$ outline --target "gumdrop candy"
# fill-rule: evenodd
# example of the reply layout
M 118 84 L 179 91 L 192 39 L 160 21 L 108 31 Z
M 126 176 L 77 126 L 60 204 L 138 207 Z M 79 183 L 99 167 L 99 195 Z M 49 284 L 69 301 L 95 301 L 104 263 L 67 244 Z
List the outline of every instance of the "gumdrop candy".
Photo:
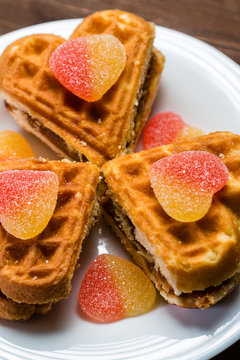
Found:
M 150 148 L 169 144 L 177 140 L 182 134 L 185 124 L 180 116 L 172 112 L 165 112 L 154 115 L 150 120 L 146 127 L 144 132 L 143 143 L 144 149 L 148 149 Z
M 5 160 L 9 158 L 14 158 L 12 159 L 21 158 L 29 158 L 34 157 L 34 154 L 28 143 L 21 135 L 14 131 L 10 130 L 3 130 L 1 131 L 0 132 L 0 160 Z
M 174 142 L 183 137 L 186 138 L 202 135 L 203 133 L 200 129 L 187 125 L 179 115 L 173 112 L 163 112 L 155 115 L 151 118 L 146 127 L 144 131 L 143 144 L 144 150 L 163 145 L 167 145 Z
M 53 73 L 60 83 L 77 96 L 89 102 L 100 100 L 105 93 L 115 84 L 122 72 L 126 63 L 126 54 L 125 49 L 121 42 L 115 37 L 111 35 L 104 34 L 81 37 L 67 41 L 58 47 L 52 54 L 49 61 L 50 67 Z
M 216 155 L 203 151 L 185 151 L 171 156 L 160 159 L 153 164 L 150 171 L 150 179 L 153 190 L 157 199 L 164 210 L 167 214 L 176 220 L 183 222 L 192 222 L 201 219 L 208 211 L 211 205 L 213 195 L 224 187 L 228 179 L 228 170 L 224 163 Z
M 196 127 L 190 126 L 186 124 L 185 125 L 185 126 L 182 133 L 181 137 L 179 139 L 181 140 L 182 138 L 187 139 L 195 137 L 201 136 L 205 133 L 202 130 Z
M 90 318 L 97 322 L 111 322 L 122 319 L 126 317 L 135 316 L 146 312 L 150 310 L 155 302 L 156 290 L 151 282 L 140 268 L 126 260 L 111 254 L 102 254 L 97 257 L 88 269 L 84 277 L 80 288 L 79 297 L 79 303 L 83 312 Z
M 44 230 L 52 216 L 56 205 L 59 183 L 57 175 L 53 172 L 49 171 L 19 170 L 8 170 L 0 173 L 0 221 L 7 232 L 14 236 L 23 240 L 33 238 Z

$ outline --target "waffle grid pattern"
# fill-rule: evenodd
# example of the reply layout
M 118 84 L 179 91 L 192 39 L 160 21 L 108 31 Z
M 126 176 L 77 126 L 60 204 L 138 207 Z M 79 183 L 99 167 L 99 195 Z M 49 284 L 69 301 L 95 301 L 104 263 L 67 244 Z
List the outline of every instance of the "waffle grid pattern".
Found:
M 59 188 L 57 204 L 52 218 L 47 226 L 41 234 L 29 240 L 20 240 L 9 234 L 0 225 L 1 251 L 0 280 L 0 287 L 2 292 L 8 297 L 17 302 L 22 302 L 30 304 L 39 304 L 54 301 L 67 297 L 70 291 L 70 283 L 81 248 L 82 242 L 88 230 L 88 225 L 95 200 L 96 194 L 96 188 L 99 181 L 99 171 L 94 165 L 87 163 L 71 163 L 52 161 L 27 160 L 18 162 L 14 161 L 10 161 L 2 162 L 0 171 L 15 169 L 48 170 L 53 171 L 58 175 L 59 181 Z
M 226 279 L 234 275 L 239 268 L 240 256 L 239 227 L 240 175 L 239 166 L 240 136 L 225 132 L 219 132 L 194 139 L 182 141 L 168 146 L 153 149 L 112 160 L 103 166 L 103 171 L 106 183 L 116 199 L 128 215 L 136 228 L 141 232 L 139 241 L 155 259 L 155 265 L 162 270 L 164 266 L 164 273 L 170 274 L 172 281 L 171 285 L 176 292 L 182 291 L 187 293 L 196 290 L 203 290 L 207 287 L 220 284 Z M 205 217 L 197 222 L 191 223 L 180 223 L 169 217 L 163 210 L 155 197 L 150 185 L 149 172 L 152 163 L 163 157 L 186 150 L 199 150 L 211 152 L 220 157 L 228 167 L 230 174 L 228 182 L 224 189 L 214 196 L 211 208 Z
M 52 74 L 49 65 L 49 56 L 65 39 L 54 35 L 32 35 L 18 40 L 7 48 L 1 58 L 0 86 L 2 93 L 12 100 L 10 105 L 15 106 L 31 116 L 32 120 L 39 119 L 45 127 L 63 139 L 80 153 L 83 153 L 91 162 L 101 165 L 106 161 L 113 158 L 124 151 L 127 143 L 126 139 L 133 123 L 139 94 L 139 90 L 142 86 L 149 66 L 154 35 L 154 28 L 151 24 L 132 14 L 115 10 L 111 10 L 93 14 L 84 20 L 75 30 L 71 38 L 98 33 L 112 34 L 120 39 L 125 47 L 127 55 L 127 62 L 126 67 L 116 84 L 105 94 L 101 100 L 93 103 L 88 103 L 76 97 L 61 85 Z M 154 76 L 159 78 L 164 62 L 163 55 L 159 61 L 159 67 Z M 148 113 L 144 114 L 143 123 L 147 120 Z M 136 140 L 136 134 L 131 134 L 130 138 Z M 154 99 L 148 99 L 151 103 Z

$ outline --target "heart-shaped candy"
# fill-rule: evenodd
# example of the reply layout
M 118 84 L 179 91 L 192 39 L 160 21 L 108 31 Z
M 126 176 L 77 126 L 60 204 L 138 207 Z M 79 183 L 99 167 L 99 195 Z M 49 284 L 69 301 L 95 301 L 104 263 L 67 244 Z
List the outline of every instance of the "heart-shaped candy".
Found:
M 211 205 L 213 195 L 224 187 L 228 179 L 228 170 L 223 161 L 213 154 L 203 151 L 186 151 L 171 156 L 162 158 L 153 164 L 150 171 L 150 178 L 153 189 L 157 199 L 167 214 L 178 221 L 187 222 L 191 222 L 196 221 L 203 217 L 208 211 Z
M 86 37 L 81 37 L 65 42 L 56 49 L 51 56 L 49 61 L 51 70 L 60 83 L 77 96 L 89 102 L 100 100 L 105 93 L 109 90 L 118 79 L 124 69 L 126 62 L 126 54 L 125 49 L 121 42 L 115 36 L 104 34 L 102 35 L 94 35 Z
M 178 140 L 183 137 L 186 138 L 194 137 L 202 135 L 203 133 L 200 129 L 190 126 L 184 123 L 183 119 L 177 114 L 173 112 L 163 112 L 155 115 L 151 118 L 146 127 L 144 131 L 143 141 L 143 145 L 144 149 L 149 149 L 155 147 L 169 144 L 174 142 Z
M 119 320 L 126 317 L 138 315 L 150 310 L 155 300 L 156 294 L 156 290 L 151 282 L 140 268 L 126 260 L 110 254 L 103 254 L 98 256 L 88 269 L 82 282 L 79 294 L 79 302 L 82 310 L 92 319 L 98 322 L 109 322 Z
M 5 230 L 14 236 L 21 239 L 28 239 L 40 234 L 47 225 L 53 214 L 56 205 L 59 181 L 57 176 L 54 172 L 48 171 L 18 170 L 10 170 L 0 173 L 0 220 Z

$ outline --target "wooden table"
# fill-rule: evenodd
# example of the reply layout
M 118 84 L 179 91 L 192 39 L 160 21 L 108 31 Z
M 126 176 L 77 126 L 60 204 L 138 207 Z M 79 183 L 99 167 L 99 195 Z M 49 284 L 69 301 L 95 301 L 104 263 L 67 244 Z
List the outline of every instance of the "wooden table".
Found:
M 198 38 L 212 45 L 240 64 L 240 0 L 128 0 L 0 0 L 0 35 L 27 26 L 44 22 L 70 18 L 84 17 L 95 11 L 113 8 L 117 8 L 135 13 L 162 26 L 174 29 L 188 34 Z M 240 341 L 219 355 L 213 358 L 214 360 L 237 359 L 240 353 Z

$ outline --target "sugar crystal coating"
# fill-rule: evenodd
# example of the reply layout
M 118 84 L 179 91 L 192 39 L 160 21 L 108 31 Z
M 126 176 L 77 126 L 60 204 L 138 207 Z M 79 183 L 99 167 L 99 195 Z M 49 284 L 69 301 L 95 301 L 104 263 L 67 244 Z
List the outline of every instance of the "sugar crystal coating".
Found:
M 155 300 L 156 294 L 155 288 L 140 268 L 129 262 L 114 255 L 107 254 L 103 254 L 98 256 L 90 266 L 82 282 L 79 294 L 79 302 L 82 309 L 85 313 L 95 321 L 104 322 L 116 321 L 129 316 L 135 316 L 150 310 Z
M 92 319 L 99 322 L 110 322 L 122 319 L 125 315 L 124 310 L 124 305 L 119 291 L 116 287 L 114 280 L 109 267 L 106 261 L 106 255 L 99 255 L 88 269 L 81 284 L 79 295 L 79 302 L 82 310 Z
M 0 173 L 0 218 L 2 225 L 7 232 L 20 239 L 29 239 L 41 233 L 47 225 L 52 216 L 56 205 L 59 181 L 57 176 L 54 172 L 48 171 L 18 170 L 10 170 Z
M 202 135 L 205 133 L 202 130 L 196 127 L 192 126 L 190 126 L 186 124 L 184 128 L 182 133 L 181 138 L 188 139 L 193 137 L 197 137 Z
M 26 140 L 19 134 L 14 131 L 10 130 L 4 130 L 0 131 L 0 160 L 4 160 L 8 158 L 29 158 L 34 157 L 34 154 Z
M 195 127 L 185 124 L 182 118 L 177 114 L 173 112 L 163 112 L 155 115 L 151 118 L 146 127 L 144 131 L 143 142 L 143 146 L 145 150 L 155 147 L 169 144 L 179 140 L 182 138 L 189 138 L 198 136 L 203 135 L 203 131 Z
M 110 269 L 116 285 L 120 293 L 124 303 L 125 316 L 132 316 L 139 315 L 148 311 L 152 308 L 156 295 L 156 291 L 152 283 L 140 268 L 132 263 L 119 257 L 112 255 L 107 255 L 106 260 Z
M 182 134 L 185 124 L 181 117 L 179 115 L 172 112 L 164 112 L 155 115 L 151 118 L 144 131 L 144 135 L 143 142 L 144 149 L 149 149 L 155 147 L 169 144 L 177 140 Z
M 118 79 L 124 69 L 126 62 L 126 54 L 125 49 L 121 42 L 115 36 L 104 34 L 102 35 L 96 35 L 81 37 L 65 42 L 56 49 L 51 56 L 49 62 L 51 70 L 60 83 L 70 90 L 74 94 L 87 101 L 95 101 L 100 100 L 105 93 L 109 90 Z
M 198 220 L 206 214 L 211 205 L 213 195 L 224 187 L 228 179 L 228 170 L 224 163 L 216 156 L 210 153 L 202 151 L 187 151 L 160 159 L 152 165 L 150 172 L 150 180 L 155 194 L 159 202 L 167 214 L 177 220 L 184 222 L 189 222 Z

